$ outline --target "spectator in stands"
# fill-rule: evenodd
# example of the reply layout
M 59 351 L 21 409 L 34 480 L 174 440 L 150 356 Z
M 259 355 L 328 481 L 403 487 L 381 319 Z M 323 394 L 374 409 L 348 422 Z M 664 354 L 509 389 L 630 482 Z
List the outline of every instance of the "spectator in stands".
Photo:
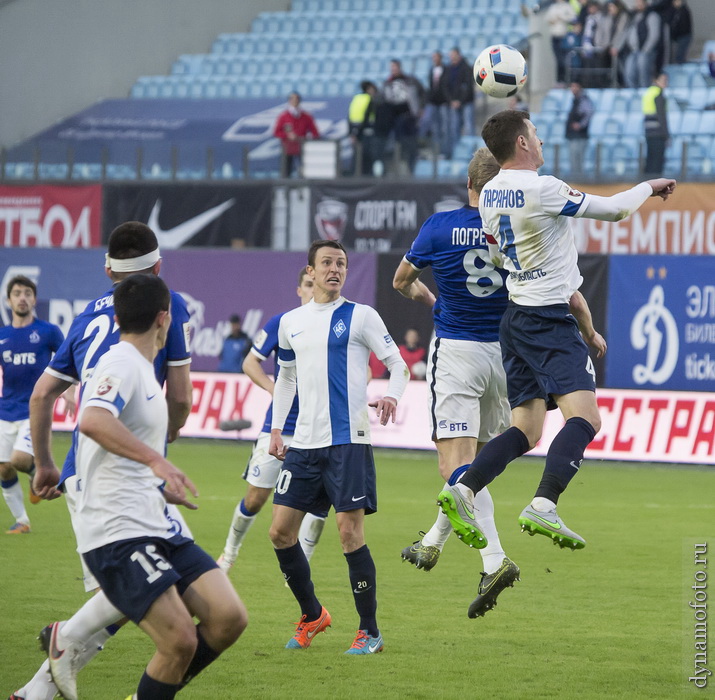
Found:
M 435 50 L 432 55 L 432 65 L 427 77 L 426 104 L 420 120 L 419 129 L 419 135 L 422 140 L 429 135 L 441 154 L 446 157 L 448 156 L 448 142 L 449 109 L 446 85 L 446 75 L 441 52 Z
M 417 130 L 418 118 L 421 112 L 424 90 L 420 82 L 413 76 L 405 74 L 402 69 L 401 62 L 397 59 L 392 59 L 390 63 L 390 74 L 383 87 L 384 100 L 391 107 L 391 131 L 394 136 L 395 142 L 400 147 L 400 157 L 403 168 L 413 173 L 417 158 Z
M 623 85 L 622 69 L 620 59 L 620 53 L 624 46 L 626 30 L 629 22 L 629 14 L 621 0 L 610 0 L 606 5 L 606 11 L 598 27 L 595 43 L 597 48 L 603 50 L 603 67 L 615 79 L 609 80 L 607 84 L 612 86 Z
M 594 110 L 593 102 L 583 90 L 582 85 L 577 82 L 572 82 L 570 88 L 573 95 L 573 101 L 567 118 L 565 135 L 569 145 L 569 152 L 571 171 L 571 179 L 577 182 L 583 175 L 583 165 L 589 134 L 589 126 Z
M 355 95 L 350 103 L 348 116 L 350 136 L 356 151 L 355 165 L 353 169 L 353 174 L 369 175 L 373 174 L 375 124 L 375 107 L 374 98 L 377 93 L 377 87 L 372 81 L 361 81 L 361 92 Z M 356 172 L 358 163 L 360 163 L 360 173 Z
M 565 58 L 565 77 L 571 82 L 581 80 L 581 75 L 582 61 L 580 51 L 581 47 L 582 27 L 580 23 L 575 22 L 568 30 L 562 41 L 562 48 Z M 564 85 L 560 84 L 561 88 Z
M 242 330 L 241 319 L 239 315 L 233 314 L 230 318 L 231 329 L 229 334 L 226 338 L 219 357 L 219 365 L 217 371 L 224 372 L 241 373 L 244 360 L 251 348 L 252 342 L 249 336 Z
M 650 84 L 654 72 L 658 50 L 662 46 L 661 21 L 659 15 L 647 6 L 646 0 L 634 0 L 634 6 L 635 10 L 626 33 L 625 45 L 629 52 L 625 60 L 625 80 L 626 86 L 631 88 L 646 87 Z
M 660 177 L 663 173 L 665 161 L 665 152 L 669 138 L 669 132 L 667 118 L 667 108 L 665 90 L 668 84 L 668 77 L 664 72 L 656 77 L 653 83 L 644 94 L 642 100 L 642 109 L 644 117 L 644 125 L 646 144 L 646 159 L 644 171 L 646 179 L 654 177 Z
M 319 139 L 319 133 L 312 115 L 300 108 L 301 96 L 296 92 L 291 92 L 288 98 L 288 108 L 278 116 L 274 129 L 274 134 L 282 143 L 284 157 L 281 168 L 283 177 L 290 177 L 297 168 L 301 155 L 302 143 L 309 138 Z
M 406 364 L 410 372 L 410 379 L 424 379 L 426 374 L 426 348 L 420 345 L 420 336 L 418 330 L 411 328 L 405 332 L 404 339 L 404 343 L 398 346 L 402 357 Z
M 564 38 L 569 30 L 569 25 L 576 20 L 577 16 L 570 4 L 565 0 L 557 0 L 548 7 L 546 14 L 547 23 L 548 22 L 554 56 L 556 63 L 556 87 L 563 87 L 566 80 L 566 52 L 564 49 Z
M 665 12 L 663 16 L 664 21 L 670 29 L 670 62 L 676 64 L 684 64 L 687 60 L 689 48 L 693 38 L 692 31 L 692 16 L 686 0 L 670 0 L 670 6 Z
M 474 98 L 475 84 L 471 67 L 462 55 L 460 49 L 455 46 L 449 52 L 450 63 L 446 68 L 445 84 L 447 97 L 449 101 L 449 136 L 447 148 L 448 158 L 451 158 L 454 147 L 464 133 L 468 135 L 474 135 Z
M 601 5 L 593 0 L 589 0 L 586 5 L 586 9 L 581 44 L 582 65 L 581 80 L 583 85 L 587 87 L 603 87 L 603 82 L 602 68 L 603 64 L 601 51 L 596 45 L 597 36 L 604 13 Z

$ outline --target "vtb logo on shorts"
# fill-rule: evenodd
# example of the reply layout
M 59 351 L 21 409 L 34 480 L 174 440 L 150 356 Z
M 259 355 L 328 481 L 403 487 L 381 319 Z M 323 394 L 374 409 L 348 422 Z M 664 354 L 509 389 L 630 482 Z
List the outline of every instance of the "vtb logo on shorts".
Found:
M 440 420 L 438 425 L 440 429 L 447 429 L 451 432 L 459 432 L 468 430 L 468 422 L 450 422 L 446 420 Z

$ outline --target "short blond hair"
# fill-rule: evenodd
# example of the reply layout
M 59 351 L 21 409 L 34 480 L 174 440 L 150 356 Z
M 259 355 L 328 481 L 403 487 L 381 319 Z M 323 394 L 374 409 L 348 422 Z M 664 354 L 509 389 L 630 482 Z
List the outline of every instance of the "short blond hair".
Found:
M 500 170 L 500 166 L 488 148 L 482 147 L 475 152 L 468 166 L 468 173 L 471 183 L 471 189 L 478 194 L 483 188 Z

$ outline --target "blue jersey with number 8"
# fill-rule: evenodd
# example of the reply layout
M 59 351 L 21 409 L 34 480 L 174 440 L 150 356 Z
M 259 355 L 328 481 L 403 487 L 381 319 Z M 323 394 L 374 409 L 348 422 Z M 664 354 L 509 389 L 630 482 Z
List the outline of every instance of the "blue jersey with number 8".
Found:
M 457 210 L 437 213 L 426 220 L 405 258 L 418 271 L 430 266 L 439 292 L 433 311 L 436 337 L 484 342 L 493 342 L 499 340 L 499 323 L 507 304 L 507 291 L 505 285 L 506 271 L 495 267 L 491 258 L 487 239 L 478 208 L 467 205 Z

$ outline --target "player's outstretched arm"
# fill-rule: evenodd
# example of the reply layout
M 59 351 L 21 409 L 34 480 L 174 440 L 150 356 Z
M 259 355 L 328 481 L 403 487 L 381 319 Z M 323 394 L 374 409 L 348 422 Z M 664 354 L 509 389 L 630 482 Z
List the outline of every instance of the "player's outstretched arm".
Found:
M 189 478 L 161 455 L 136 437 L 122 422 L 106 409 L 90 405 L 84 410 L 79 427 L 80 432 L 93 440 L 106 450 L 117 455 L 147 465 L 158 478 L 165 482 L 165 493 L 167 497 L 173 496 L 172 502 L 190 507 L 193 505 L 186 498 L 186 488 L 196 498 L 199 492 Z
M 282 430 L 278 429 L 272 429 L 269 446 L 269 454 L 275 457 L 281 461 L 285 460 L 286 451 L 287 451 L 282 439 Z
M 242 370 L 251 380 L 255 384 L 266 391 L 272 396 L 274 389 L 274 380 L 266 374 L 261 365 L 261 361 L 253 352 L 249 352 L 243 362 Z
M 59 497 L 61 493 L 55 488 L 59 481 L 60 475 L 54 463 L 51 450 L 52 418 L 55 400 L 71 386 L 71 382 L 58 378 L 45 371 L 37 380 L 30 399 L 30 425 L 36 471 L 33 481 L 33 489 L 41 498 L 49 500 Z
M 172 442 L 178 438 L 180 430 L 184 425 L 190 413 L 193 399 L 193 391 L 190 374 L 190 364 L 176 366 L 168 365 L 166 381 L 166 397 L 168 413 L 168 442 Z
M 419 280 L 420 271 L 412 267 L 404 258 L 400 263 L 395 273 L 393 280 L 393 288 L 406 298 L 423 303 L 431 308 L 434 306 L 436 300 L 435 296 L 424 283 Z
M 652 196 L 659 196 L 665 200 L 675 190 L 676 180 L 661 178 L 640 183 L 636 186 L 608 197 L 589 194 L 586 207 L 582 215 L 586 218 L 607 221 L 619 221 L 627 217 L 640 208 L 645 201 Z
M 605 355 L 607 348 L 606 342 L 602 335 L 596 331 L 593 325 L 592 316 L 587 301 L 580 291 L 576 291 L 571 297 L 569 303 L 570 311 L 576 319 L 579 325 L 579 329 L 586 343 L 593 348 L 598 359 Z

